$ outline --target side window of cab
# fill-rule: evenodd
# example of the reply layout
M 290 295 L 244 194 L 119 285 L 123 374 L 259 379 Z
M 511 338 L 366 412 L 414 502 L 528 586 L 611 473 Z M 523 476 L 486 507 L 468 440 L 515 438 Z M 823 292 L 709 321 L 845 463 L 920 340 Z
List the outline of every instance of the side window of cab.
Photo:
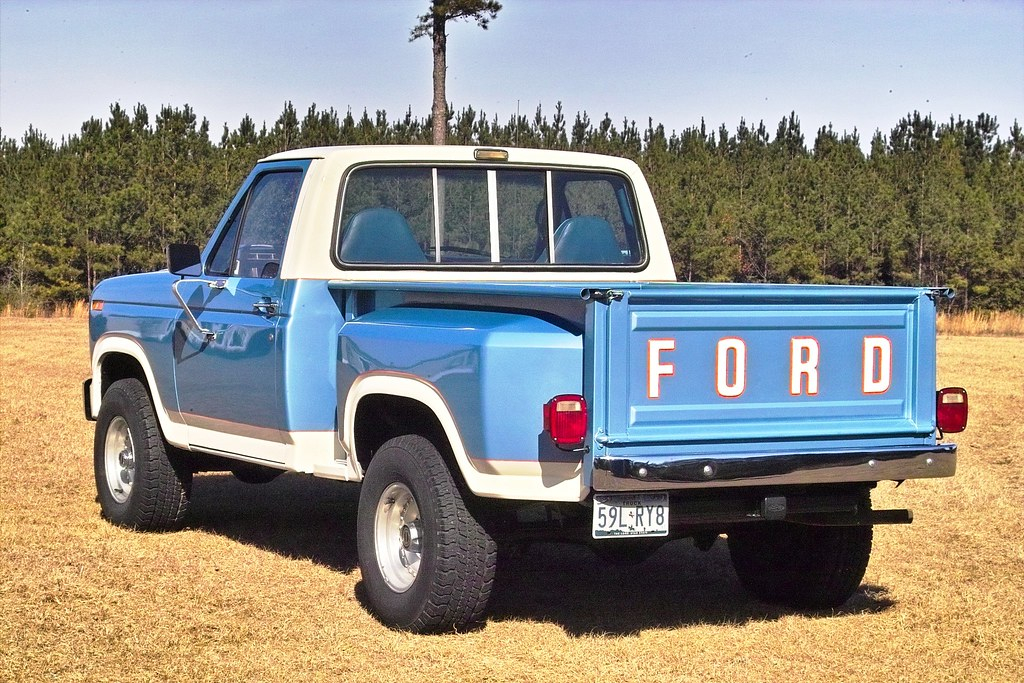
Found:
M 302 169 L 289 168 L 269 171 L 257 177 L 251 184 L 244 198 L 238 203 L 222 229 L 219 239 L 208 259 L 206 272 L 212 275 L 253 278 L 273 278 L 277 276 L 303 176 Z

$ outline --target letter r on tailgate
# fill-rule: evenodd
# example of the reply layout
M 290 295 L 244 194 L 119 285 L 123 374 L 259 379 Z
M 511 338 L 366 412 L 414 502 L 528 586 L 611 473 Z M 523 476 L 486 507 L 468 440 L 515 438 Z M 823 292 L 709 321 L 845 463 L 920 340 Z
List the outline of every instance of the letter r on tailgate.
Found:
M 818 394 L 818 377 L 819 345 L 816 339 L 809 337 L 795 337 L 791 339 L 790 390 L 791 395 L 797 396 L 804 393 L 804 378 L 806 378 L 806 393 L 813 396 Z

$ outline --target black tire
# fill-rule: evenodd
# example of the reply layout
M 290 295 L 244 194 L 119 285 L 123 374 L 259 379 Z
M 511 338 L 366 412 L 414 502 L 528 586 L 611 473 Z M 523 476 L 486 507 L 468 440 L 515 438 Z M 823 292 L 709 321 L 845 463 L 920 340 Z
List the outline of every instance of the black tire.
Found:
M 728 533 L 728 544 L 733 566 L 743 586 L 753 595 L 763 601 L 800 609 L 816 610 L 837 608 L 846 602 L 859 586 L 869 561 L 873 531 L 872 526 L 851 526 L 847 527 L 809 526 L 783 522 L 747 524 Z M 862 504 L 870 506 L 870 497 L 865 493 Z
M 104 394 L 97 422 L 94 441 L 94 467 L 97 490 L 102 516 L 116 525 L 143 531 L 163 531 L 179 529 L 184 523 L 190 500 L 192 473 L 182 454 L 165 443 L 147 391 L 140 381 L 130 378 L 114 382 Z
M 278 477 L 284 471 L 273 468 L 254 464 L 244 463 L 238 463 L 231 468 L 231 472 L 235 478 L 244 483 L 255 485 L 268 483 Z
M 361 487 L 357 521 L 357 547 L 366 597 L 370 608 L 386 625 L 415 632 L 433 632 L 457 629 L 481 620 L 492 592 L 497 561 L 496 543 L 469 511 L 455 481 L 435 446 L 422 436 L 406 435 L 387 441 L 373 457 Z

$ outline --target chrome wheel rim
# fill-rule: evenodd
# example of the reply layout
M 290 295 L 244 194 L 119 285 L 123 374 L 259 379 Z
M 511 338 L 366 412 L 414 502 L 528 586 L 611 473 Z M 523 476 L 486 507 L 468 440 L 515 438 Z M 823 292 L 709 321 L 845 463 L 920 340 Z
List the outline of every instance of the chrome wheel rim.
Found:
M 374 534 L 376 557 L 383 579 L 393 591 L 403 593 L 412 586 L 418 573 L 422 554 L 422 525 L 417 502 L 410 489 L 403 483 L 393 483 L 386 488 L 379 499 L 376 510 Z
M 121 415 L 112 419 L 108 427 L 104 444 L 104 462 L 107 486 L 111 495 L 116 502 L 122 504 L 126 502 L 130 497 L 135 476 L 135 452 L 131 434 L 126 420 Z

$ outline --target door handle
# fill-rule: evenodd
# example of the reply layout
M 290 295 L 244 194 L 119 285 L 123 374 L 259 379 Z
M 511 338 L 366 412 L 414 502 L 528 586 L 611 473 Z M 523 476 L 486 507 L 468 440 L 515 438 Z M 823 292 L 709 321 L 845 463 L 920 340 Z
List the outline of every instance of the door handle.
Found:
M 257 302 L 253 303 L 253 310 L 255 312 L 268 317 L 276 315 L 280 304 L 269 297 L 261 297 Z

